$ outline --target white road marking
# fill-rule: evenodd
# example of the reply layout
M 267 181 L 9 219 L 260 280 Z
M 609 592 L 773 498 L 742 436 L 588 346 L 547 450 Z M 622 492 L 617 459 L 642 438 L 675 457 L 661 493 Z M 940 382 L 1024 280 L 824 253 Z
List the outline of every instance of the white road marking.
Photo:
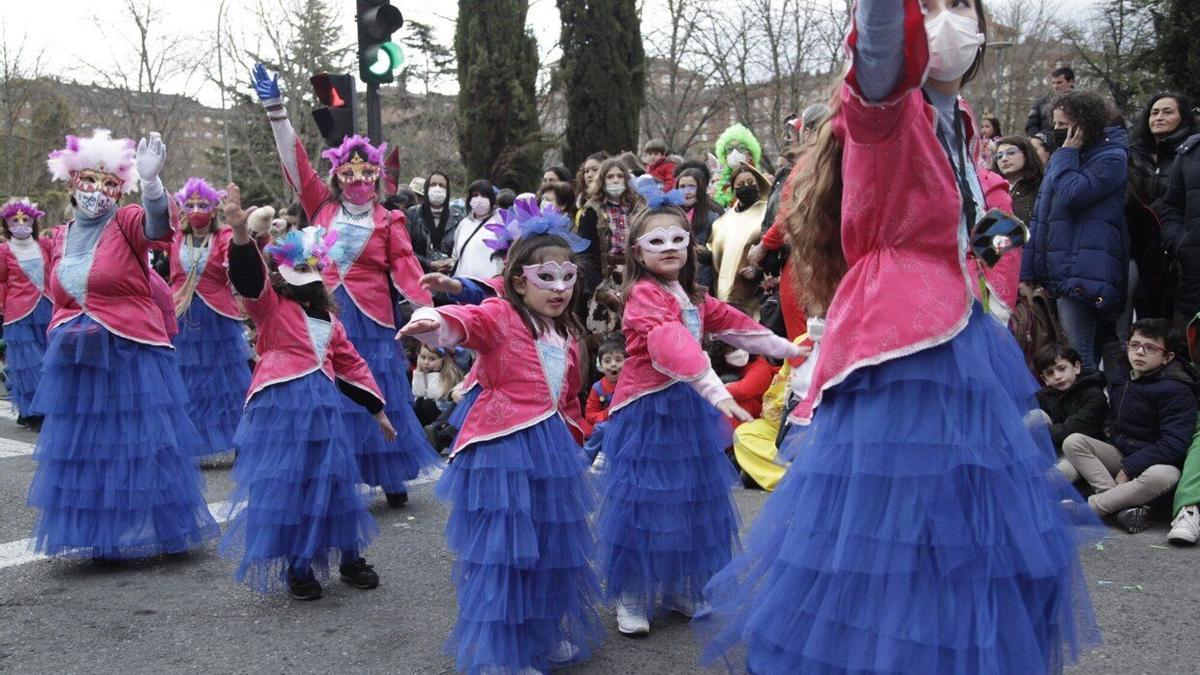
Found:
M 12 457 L 27 456 L 32 455 L 34 450 L 34 444 L 7 438 L 0 438 L 0 459 Z

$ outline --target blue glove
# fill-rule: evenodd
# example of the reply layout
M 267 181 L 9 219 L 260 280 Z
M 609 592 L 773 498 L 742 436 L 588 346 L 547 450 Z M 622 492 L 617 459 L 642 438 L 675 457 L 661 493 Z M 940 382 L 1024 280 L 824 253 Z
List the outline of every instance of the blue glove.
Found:
M 281 99 L 282 95 L 278 83 L 278 75 L 270 76 L 264 65 L 260 63 L 255 65 L 252 71 L 252 83 L 260 102 L 264 102 Z

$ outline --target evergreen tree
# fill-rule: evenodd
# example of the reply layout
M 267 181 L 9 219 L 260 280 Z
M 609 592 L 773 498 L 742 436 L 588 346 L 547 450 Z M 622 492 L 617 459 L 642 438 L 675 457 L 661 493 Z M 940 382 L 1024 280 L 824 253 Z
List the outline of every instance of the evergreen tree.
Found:
M 1194 101 L 1200 101 L 1200 31 L 1200 15 L 1195 0 L 1157 0 L 1154 14 L 1158 41 L 1151 53 L 1151 64 L 1163 72 L 1169 88 L 1189 96 Z
M 545 146 L 536 111 L 536 82 L 538 59 L 535 38 L 524 29 L 529 0 L 460 0 L 455 40 L 458 69 L 458 143 L 463 163 L 471 178 L 489 178 L 497 185 L 521 191 L 534 188 L 541 173 L 541 156 Z
M 563 52 L 562 65 L 567 103 L 566 142 L 564 158 L 568 166 L 577 166 L 590 154 L 602 150 L 612 153 L 628 150 L 638 152 L 639 120 L 644 98 L 645 76 L 644 55 L 635 0 L 557 0 L 562 22 L 561 43 Z

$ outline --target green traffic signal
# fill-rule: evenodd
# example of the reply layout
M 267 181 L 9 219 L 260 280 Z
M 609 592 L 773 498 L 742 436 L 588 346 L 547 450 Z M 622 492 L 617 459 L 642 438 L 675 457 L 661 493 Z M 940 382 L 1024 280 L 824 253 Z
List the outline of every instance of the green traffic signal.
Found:
M 383 83 L 392 81 L 394 73 L 404 65 L 404 54 L 400 44 L 389 41 L 369 48 L 371 49 L 364 52 L 363 70 L 362 74 L 364 81 Z

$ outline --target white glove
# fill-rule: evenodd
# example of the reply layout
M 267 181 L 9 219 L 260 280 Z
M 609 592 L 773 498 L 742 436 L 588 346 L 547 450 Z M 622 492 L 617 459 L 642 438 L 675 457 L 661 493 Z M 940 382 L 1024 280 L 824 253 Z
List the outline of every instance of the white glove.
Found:
M 157 199 L 164 194 L 163 186 L 158 176 L 165 162 L 166 150 L 158 132 L 151 132 L 148 139 L 144 136 L 138 143 L 135 158 L 136 167 L 143 187 L 143 198 L 150 200 Z

